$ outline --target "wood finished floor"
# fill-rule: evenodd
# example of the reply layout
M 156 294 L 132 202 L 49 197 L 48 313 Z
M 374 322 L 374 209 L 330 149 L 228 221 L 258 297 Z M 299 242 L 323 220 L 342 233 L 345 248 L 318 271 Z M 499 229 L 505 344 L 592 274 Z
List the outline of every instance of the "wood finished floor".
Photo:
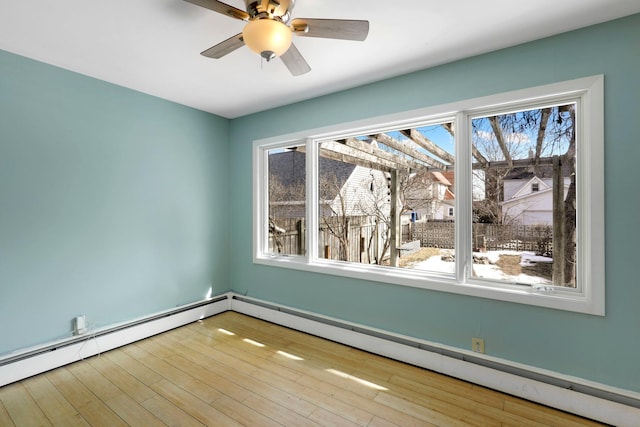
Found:
M 600 424 L 481 387 L 232 312 L 227 312 L 181 328 L 0 388 L 0 426 L 204 426 L 406 426 L 579 426 Z

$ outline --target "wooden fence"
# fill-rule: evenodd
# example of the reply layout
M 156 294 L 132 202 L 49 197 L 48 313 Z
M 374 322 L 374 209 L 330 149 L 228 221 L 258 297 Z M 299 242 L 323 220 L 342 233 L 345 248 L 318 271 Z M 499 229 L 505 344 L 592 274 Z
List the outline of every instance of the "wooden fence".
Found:
M 376 263 L 378 259 L 388 257 L 388 251 L 384 247 L 387 225 L 383 223 L 376 224 L 375 216 L 354 216 L 346 218 L 338 217 L 321 218 L 319 230 L 319 256 L 323 258 L 363 263 Z M 504 225 L 473 223 L 473 250 L 504 250 L 529 251 L 552 257 L 552 228 L 547 226 Z M 420 239 L 420 247 L 429 247 L 453 249 L 455 240 L 455 224 L 451 222 L 416 222 L 402 225 L 402 243 Z M 306 229 L 304 219 L 296 218 L 278 219 L 276 227 L 269 234 L 269 252 L 293 255 L 305 255 Z M 343 233 L 346 226 L 346 237 L 348 248 L 341 242 L 338 235 Z
M 338 217 L 329 217 L 321 218 L 319 229 L 319 256 L 323 258 L 365 263 L 376 263 L 379 258 L 384 256 L 384 244 L 387 225 L 383 223 L 376 224 L 375 216 L 353 216 L 348 218 Z M 304 219 L 296 218 L 279 219 L 269 234 L 269 252 L 293 255 L 304 255 L 305 251 L 306 230 Z M 343 241 L 349 242 L 345 245 L 340 239 L 339 235 L 344 235 Z
M 279 218 L 276 222 L 271 224 L 269 235 L 268 247 L 270 253 L 275 253 L 291 255 L 305 255 L 305 222 L 304 218 Z
M 386 223 L 377 223 L 374 216 L 351 216 L 345 222 L 343 217 L 321 217 L 319 237 L 319 256 L 328 259 L 343 260 L 371 264 L 388 254 L 384 247 L 387 227 Z M 344 234 L 349 246 L 345 247 L 338 236 Z M 344 230 L 346 226 L 346 234 Z
M 553 248 L 552 243 L 552 226 L 528 225 L 491 224 L 473 223 L 472 228 L 474 250 L 505 250 L 528 251 L 551 256 Z M 455 240 L 455 224 L 451 222 L 416 222 L 411 224 L 411 239 L 420 240 L 422 247 L 453 248 Z

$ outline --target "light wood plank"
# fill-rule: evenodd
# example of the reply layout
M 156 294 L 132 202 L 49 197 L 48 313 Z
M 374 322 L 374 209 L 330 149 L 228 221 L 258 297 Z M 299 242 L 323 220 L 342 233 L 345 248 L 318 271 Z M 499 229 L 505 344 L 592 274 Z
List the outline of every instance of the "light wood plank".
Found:
M 15 425 L 1 400 L 0 401 L 0 426 L 13 427 L 15 427 Z
M 66 399 L 54 385 L 50 382 L 46 376 L 37 376 L 23 381 L 23 384 L 31 396 L 54 426 L 88 426 L 89 424 L 82 418 L 78 412 Z
M 65 368 L 60 368 L 45 374 L 45 375 L 56 388 L 74 408 L 76 408 L 82 417 L 92 426 L 99 426 L 101 425 L 119 427 L 126 426 L 124 421 L 72 374 Z
M 128 424 L 132 426 L 159 427 L 167 427 L 159 419 L 133 399 L 125 394 L 120 394 L 104 402 Z
M 428 422 L 438 426 L 463 427 L 469 426 L 469 424 L 457 418 L 457 414 L 447 415 L 439 412 L 431 408 L 429 404 L 432 403 L 425 400 L 423 405 L 411 402 L 389 394 L 384 394 L 380 393 L 374 400 L 397 410 Z
M 59 417 L 51 420 L 52 424 L 56 427 L 89 427 L 91 426 L 81 414 L 76 413 L 74 414 L 70 414 Z
M 67 368 L 70 373 L 72 374 L 90 390 L 94 394 L 100 399 L 105 402 L 118 396 L 124 393 L 115 385 L 99 373 L 96 369 L 92 367 L 88 360 L 86 363 L 74 363 Z
M 118 365 L 108 358 L 104 357 L 90 359 L 89 363 L 103 376 L 114 384 L 117 384 L 120 389 L 126 394 L 138 402 L 142 402 L 153 397 L 156 393 L 143 383 L 125 370 L 120 369 Z
M 267 370 L 281 376 L 295 381 L 302 375 L 311 375 L 322 381 L 341 385 L 345 388 L 364 394 L 370 397 L 374 397 L 377 391 L 363 386 L 355 382 L 341 378 L 329 372 L 328 369 L 344 370 L 348 373 L 353 372 L 355 367 L 359 366 L 364 362 L 363 353 L 342 359 L 334 352 L 330 354 L 320 355 L 316 346 L 315 352 L 310 347 L 304 352 L 293 353 L 306 359 L 303 363 L 295 362 L 278 355 L 279 348 L 298 347 L 299 343 L 294 340 L 287 340 L 288 347 L 286 347 L 286 343 L 281 341 L 278 346 L 261 348 L 249 347 L 240 350 L 231 343 L 217 347 L 222 351 L 234 357 L 239 358 L 263 370 Z M 231 327 L 235 330 L 239 330 L 254 338 L 258 341 L 267 341 L 269 337 L 261 333 L 262 325 L 267 323 L 253 319 L 259 324 L 260 329 L 245 328 L 241 329 L 236 326 Z M 359 378 L 372 381 L 363 373 Z M 300 374 L 291 374 L 296 371 Z M 344 346 L 340 347 L 345 350 Z
M 243 401 L 243 404 L 254 409 L 260 413 L 265 415 L 279 423 L 285 426 L 316 426 L 319 425 L 306 416 L 300 415 L 298 408 L 298 400 L 289 406 L 286 401 L 281 404 L 277 403 L 272 399 L 257 394 L 253 394 Z M 291 399 L 296 399 L 293 395 Z M 314 410 L 318 407 L 314 406 Z
M 151 386 L 157 393 L 165 398 L 174 405 L 186 412 L 202 423 L 208 426 L 241 426 L 241 424 L 198 398 L 187 391 L 166 380 L 163 380 Z
M 315 379 L 305 379 L 299 382 L 310 387 L 317 387 L 318 390 L 343 402 L 353 407 L 361 409 L 373 415 L 373 418 L 380 417 L 388 420 L 390 419 L 402 426 L 432 426 L 433 424 L 424 421 L 385 405 L 379 403 L 374 400 L 341 388 L 337 386 L 327 383 L 320 383 L 320 386 Z
M 251 393 L 250 389 L 237 384 L 243 380 L 232 373 L 230 376 L 233 380 L 225 377 L 224 368 L 218 366 L 213 360 L 209 365 L 206 361 L 201 361 L 197 356 L 187 359 L 180 355 L 175 355 L 165 360 L 169 363 L 189 375 L 196 376 L 201 379 L 219 392 L 217 399 L 223 395 L 229 396 L 239 401 L 245 400 Z
M 312 402 L 320 408 L 340 416 L 354 423 L 361 425 L 367 425 L 373 417 L 373 415 L 359 408 L 354 407 L 331 395 L 322 390 L 303 385 L 299 383 L 283 379 L 272 373 L 265 371 L 255 371 L 252 376 L 266 382 L 271 384 L 292 394 L 296 394 L 306 400 Z
M 601 424 L 594 422 L 575 416 L 557 411 L 537 404 L 512 397 L 505 398 L 504 412 L 505 412 L 543 424 L 554 425 L 561 425 L 565 427 L 594 426 Z
M 320 408 L 312 414 L 310 418 L 314 421 L 321 425 L 325 426 L 342 427 L 358 427 L 366 424 L 358 424 L 350 421 L 330 411 Z
M 398 390 L 392 397 L 398 397 L 404 402 L 420 406 L 423 406 L 425 402 L 428 402 L 428 408 L 436 412 L 445 416 L 453 416 L 457 421 L 461 421 L 465 424 L 471 426 L 500 426 L 502 421 L 517 421 L 520 425 L 525 426 L 530 425 L 524 420 L 518 419 L 515 417 L 506 416 L 497 418 L 493 416 L 495 414 L 490 407 L 481 407 L 478 411 L 478 407 L 472 404 L 466 407 L 460 406 L 460 402 L 450 402 L 445 395 L 439 399 L 435 398 L 421 397 L 415 396 L 411 394 L 405 395 L 402 390 Z
M 112 361 L 122 369 L 126 371 L 144 384 L 148 386 L 157 382 L 161 381 L 163 377 L 134 358 L 129 355 L 122 349 L 120 349 L 107 352 L 104 356 Z
M 6 409 L 14 424 L 18 426 L 52 426 L 52 424 L 44 413 L 29 394 L 22 383 L 16 383 L 0 389 L 0 401 Z
M 229 397 L 224 396 L 212 403 L 212 406 L 221 412 L 225 414 L 243 425 L 250 426 L 280 427 L 280 424 L 267 416 L 260 413 L 248 406 Z
M 115 412 L 104 403 L 101 401 L 94 401 L 78 408 L 79 411 L 83 418 L 92 426 L 126 427 L 129 425 Z
M 163 397 L 156 394 L 156 395 L 140 404 L 152 413 L 168 426 L 195 427 L 202 427 L 205 425 L 193 417 L 176 406 Z
M 396 424 L 379 417 L 375 416 L 369 424 L 368 427 L 402 427 L 398 424 Z
M 426 375 L 424 372 L 417 375 L 412 375 L 401 373 L 397 375 L 393 375 L 389 382 L 392 386 L 397 385 L 401 387 L 413 390 L 417 393 L 435 394 L 442 393 L 446 395 L 450 395 L 455 399 L 459 397 L 470 400 L 461 403 L 463 406 L 474 403 L 490 406 L 501 409 L 504 404 L 504 395 L 500 393 L 494 393 L 490 390 L 483 388 L 458 380 L 433 373 Z
M 138 345 L 134 345 L 127 348 L 127 352 L 151 369 L 178 386 L 188 390 L 193 394 L 197 396 L 205 402 L 210 403 L 222 396 L 219 392 L 196 377 L 187 374 L 171 365 L 165 361 L 155 356 L 155 354 L 148 352 Z
M 223 393 L 241 402 L 245 402 L 250 399 L 256 399 L 261 396 L 273 402 L 284 406 L 305 417 L 314 411 L 317 407 L 295 395 L 283 391 L 266 383 L 256 380 L 247 373 L 236 370 L 233 366 L 219 364 L 215 357 L 211 358 L 199 353 L 184 352 L 184 356 L 173 356 L 169 361 L 187 372 L 199 372 L 203 378 L 209 378 L 211 384 Z
M 255 401 L 267 399 L 282 408 L 289 408 L 294 413 L 307 417 L 318 407 L 295 395 L 281 390 L 266 383 L 254 379 L 246 372 L 236 369 L 235 359 L 226 359 L 229 364 L 223 364 L 219 362 L 226 357 L 207 347 L 203 348 L 198 346 L 192 347 L 192 340 L 184 340 L 182 348 L 173 347 L 180 356 L 172 356 L 168 361 L 186 372 L 193 372 L 210 379 L 209 383 L 220 390 L 225 394 L 241 402 Z M 197 350 L 192 352 L 192 348 L 203 349 L 203 353 Z M 171 339 L 169 339 L 167 345 L 171 345 Z
M 429 400 L 429 407 L 441 413 L 446 414 L 455 413 L 457 419 L 461 420 L 471 425 L 476 425 L 480 426 L 489 425 L 500 425 L 500 422 L 493 416 L 497 413 L 501 413 L 501 409 L 497 409 L 490 405 L 480 404 L 469 398 L 470 394 L 458 393 L 449 392 L 446 388 L 430 385 L 418 383 L 404 378 L 402 381 L 397 380 L 390 388 L 393 395 L 401 398 L 406 401 L 421 404 L 425 398 Z M 502 399 L 500 406 L 505 402 Z M 526 425 L 525 419 L 522 424 Z

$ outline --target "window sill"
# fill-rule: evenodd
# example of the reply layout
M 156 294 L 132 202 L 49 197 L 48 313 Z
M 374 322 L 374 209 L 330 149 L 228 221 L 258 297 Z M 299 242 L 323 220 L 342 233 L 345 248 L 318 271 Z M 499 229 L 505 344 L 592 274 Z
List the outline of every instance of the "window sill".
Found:
M 285 268 L 364 280 L 441 292 L 445 292 L 468 296 L 568 311 L 604 316 L 604 308 L 594 302 L 592 297 L 576 289 L 553 287 L 537 287 L 526 285 L 500 283 L 485 280 L 471 279 L 464 283 L 456 280 L 453 275 L 439 274 L 431 272 L 427 274 L 413 270 L 397 269 L 389 267 L 371 266 L 364 264 L 345 263 L 337 261 L 320 260 L 313 262 L 308 261 L 305 257 L 295 256 L 257 256 L 253 258 L 255 264 L 281 268 Z

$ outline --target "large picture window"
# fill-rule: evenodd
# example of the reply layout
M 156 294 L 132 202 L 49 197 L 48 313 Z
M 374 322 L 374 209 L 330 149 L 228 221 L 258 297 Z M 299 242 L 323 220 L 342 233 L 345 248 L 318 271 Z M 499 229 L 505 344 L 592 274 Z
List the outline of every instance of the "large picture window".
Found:
M 254 142 L 254 262 L 307 270 L 595 314 L 604 314 L 603 152 L 602 77 L 598 76 L 414 111 L 400 115 L 319 129 Z
M 319 216 L 318 251 L 319 257 L 325 259 L 396 268 L 431 270 L 443 273 L 453 273 L 450 269 L 428 263 L 429 258 L 440 252 L 429 240 L 428 224 L 447 221 L 449 230 L 438 245 L 452 254 L 455 246 L 453 217 L 448 215 L 448 208 L 454 205 L 454 154 L 453 121 L 425 125 L 336 140 L 319 140 L 318 163 L 318 212 Z
M 473 277 L 531 285 L 551 285 L 576 287 L 576 198 L 576 174 L 576 114 L 580 114 L 577 101 L 554 105 L 537 106 L 518 111 L 472 117 L 471 122 L 474 184 L 477 190 L 472 196 L 473 216 L 474 220 L 472 238 L 474 253 Z

